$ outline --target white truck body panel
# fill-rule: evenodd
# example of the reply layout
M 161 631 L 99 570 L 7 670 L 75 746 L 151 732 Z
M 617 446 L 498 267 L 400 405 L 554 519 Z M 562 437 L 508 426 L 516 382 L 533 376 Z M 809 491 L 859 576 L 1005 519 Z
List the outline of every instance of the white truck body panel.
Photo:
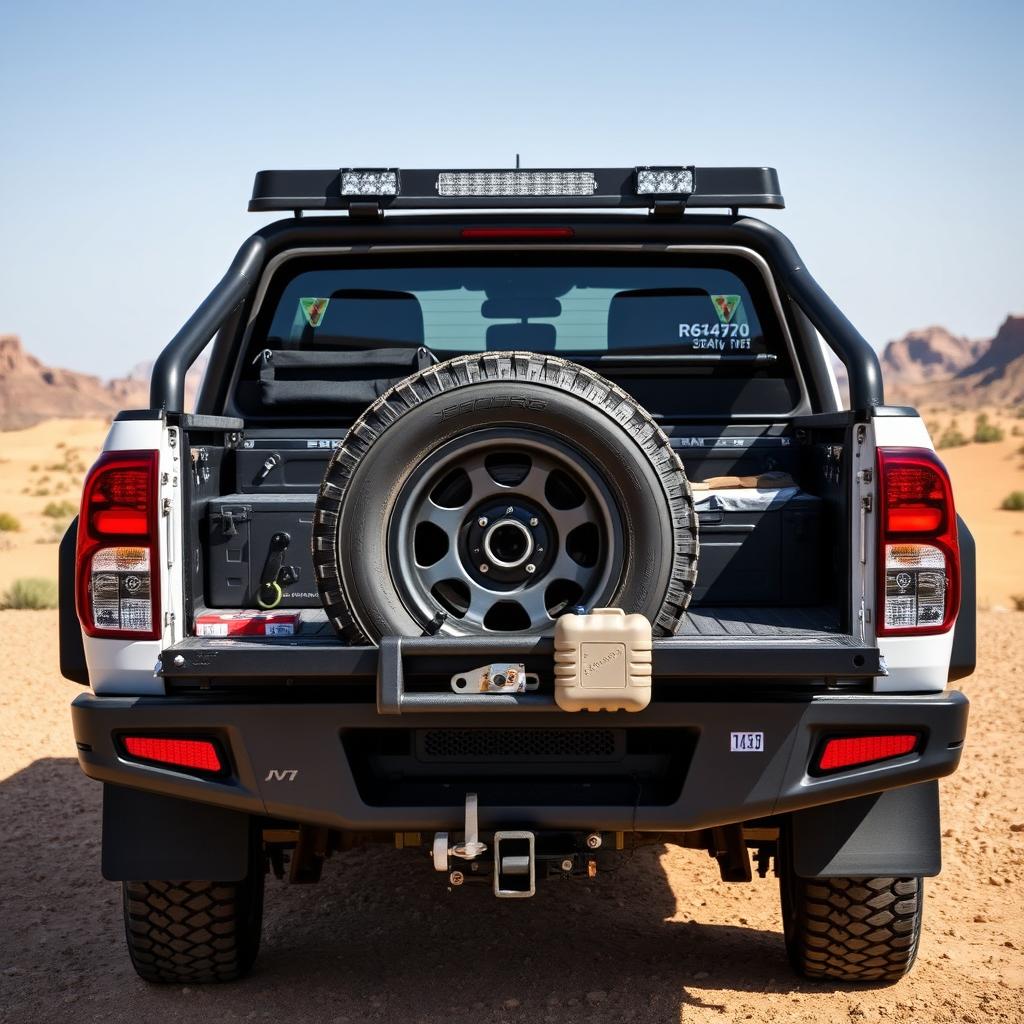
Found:
M 156 672 L 161 649 L 181 638 L 184 618 L 183 576 L 184 566 L 181 554 L 183 500 L 181 484 L 182 472 L 180 436 L 177 428 L 167 426 L 162 418 L 149 419 L 127 419 L 114 421 L 104 443 L 102 451 L 135 451 L 156 450 L 160 451 L 160 496 L 161 510 L 159 536 L 152 562 L 152 586 L 159 589 L 161 600 L 162 639 L 156 640 L 130 640 L 89 637 L 83 633 L 83 643 L 91 687 L 98 694 L 142 695 L 164 694 L 164 681 Z
M 953 628 L 943 634 L 919 636 L 880 637 L 876 641 L 888 669 L 888 675 L 876 679 L 874 689 L 878 692 L 936 692 L 946 689 L 953 644 Z M 883 417 L 872 420 L 875 445 L 881 447 L 912 447 L 935 450 L 922 418 L 905 416 Z M 869 558 L 868 575 L 871 581 L 869 593 L 876 593 L 876 573 L 877 557 Z M 870 530 L 873 537 L 877 537 L 877 521 Z M 881 615 L 881 609 L 876 609 L 876 615 Z M 876 493 L 874 508 L 878 507 Z

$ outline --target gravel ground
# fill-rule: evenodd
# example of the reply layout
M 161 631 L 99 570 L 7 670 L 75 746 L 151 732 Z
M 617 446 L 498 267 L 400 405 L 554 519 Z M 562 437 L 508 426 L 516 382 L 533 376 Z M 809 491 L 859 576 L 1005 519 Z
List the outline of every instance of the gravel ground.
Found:
M 3 611 L 0 615 L 0 645 L 7 668 L 0 685 L 0 1022 L 17 1022 L 262 1021 L 340 1022 L 643 1021 L 946 1021 L 1024 1020 L 1024 791 L 1021 734 L 1024 729 L 1024 615 L 988 613 L 981 617 L 981 669 L 963 685 L 974 705 L 967 749 L 958 774 L 943 782 L 945 872 L 929 882 L 921 955 L 911 977 L 892 987 L 829 986 L 796 980 L 784 959 L 774 879 L 725 886 L 706 854 L 672 848 L 644 848 L 614 877 L 548 886 L 532 902 L 501 902 L 469 888 L 449 897 L 421 854 L 380 848 L 356 850 L 330 860 L 320 886 L 268 885 L 264 942 L 254 975 L 245 982 L 214 988 L 149 987 L 134 976 L 122 942 L 119 888 L 99 877 L 100 788 L 77 769 L 67 705 L 79 688 L 59 678 L 55 647 L 56 613 Z

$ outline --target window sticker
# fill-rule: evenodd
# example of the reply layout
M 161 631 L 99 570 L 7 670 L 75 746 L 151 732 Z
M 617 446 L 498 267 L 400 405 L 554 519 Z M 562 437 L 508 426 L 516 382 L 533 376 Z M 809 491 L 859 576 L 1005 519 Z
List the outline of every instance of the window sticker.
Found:
M 303 316 L 309 326 L 315 328 L 319 326 L 322 321 L 329 303 L 329 298 L 319 298 L 311 297 L 309 298 L 299 298 L 299 305 Z
M 741 303 L 741 296 L 737 295 L 710 295 L 712 301 L 720 322 L 723 324 L 729 324 Z

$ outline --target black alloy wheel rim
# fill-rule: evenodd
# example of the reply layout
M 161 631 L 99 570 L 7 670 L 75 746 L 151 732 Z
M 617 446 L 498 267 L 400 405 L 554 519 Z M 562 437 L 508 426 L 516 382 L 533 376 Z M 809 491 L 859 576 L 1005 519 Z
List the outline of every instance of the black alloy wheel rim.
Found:
M 476 430 L 445 443 L 427 456 L 401 487 L 388 524 L 387 549 L 391 580 L 410 613 L 427 631 L 466 634 L 501 632 L 545 633 L 551 630 L 557 616 L 578 606 L 590 608 L 606 604 L 617 589 L 624 562 L 624 537 L 619 510 L 606 482 L 587 457 L 568 442 L 532 430 L 510 427 Z

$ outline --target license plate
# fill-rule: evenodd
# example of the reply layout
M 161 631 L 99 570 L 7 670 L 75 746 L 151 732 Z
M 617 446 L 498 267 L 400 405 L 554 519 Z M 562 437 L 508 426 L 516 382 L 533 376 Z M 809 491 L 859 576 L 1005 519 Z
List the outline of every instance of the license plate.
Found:
M 755 752 L 759 753 L 764 751 L 764 736 L 763 732 L 731 732 L 730 748 L 731 752 Z

